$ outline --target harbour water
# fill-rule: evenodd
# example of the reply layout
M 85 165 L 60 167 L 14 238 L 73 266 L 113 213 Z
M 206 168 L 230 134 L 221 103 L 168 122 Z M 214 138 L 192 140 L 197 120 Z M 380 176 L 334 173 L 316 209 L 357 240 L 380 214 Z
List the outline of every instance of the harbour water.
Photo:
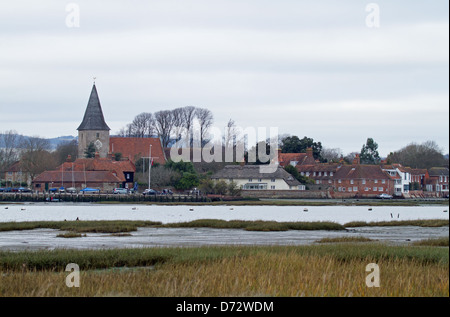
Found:
M 183 205 L 171 206 L 149 205 L 48 204 L 40 204 L 0 205 L 0 222 L 38 221 L 43 220 L 51 221 L 72 220 L 78 219 L 83 220 L 148 220 L 169 223 L 189 221 L 199 219 L 248 220 L 299 221 L 331 221 L 343 224 L 353 221 L 377 221 L 431 219 L 449 219 L 447 206 L 427 206 L 411 207 L 385 206 L 379 207 L 357 206 L 207 206 L 191 206 Z M 349 228 L 345 231 L 329 231 L 317 230 L 311 231 L 257 232 L 233 229 L 189 228 L 140 228 L 129 236 L 115 236 L 103 233 L 89 233 L 80 238 L 66 238 L 56 237 L 61 231 L 50 229 L 42 229 L 0 232 L 0 250 L 47 249 L 63 248 L 70 249 L 81 249 L 182 246 L 221 245 L 302 245 L 313 244 L 324 237 L 352 237 L 361 236 L 392 244 L 407 244 L 418 240 L 449 236 L 449 227 L 429 228 L 409 226 L 393 227 L 369 227 Z

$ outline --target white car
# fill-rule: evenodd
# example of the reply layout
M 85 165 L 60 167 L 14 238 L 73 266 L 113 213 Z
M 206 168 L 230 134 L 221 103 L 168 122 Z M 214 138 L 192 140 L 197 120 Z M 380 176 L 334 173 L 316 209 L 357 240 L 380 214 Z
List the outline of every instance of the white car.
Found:
M 384 199 L 391 199 L 394 197 L 388 194 L 384 193 L 379 195 L 378 194 L 377 198 Z

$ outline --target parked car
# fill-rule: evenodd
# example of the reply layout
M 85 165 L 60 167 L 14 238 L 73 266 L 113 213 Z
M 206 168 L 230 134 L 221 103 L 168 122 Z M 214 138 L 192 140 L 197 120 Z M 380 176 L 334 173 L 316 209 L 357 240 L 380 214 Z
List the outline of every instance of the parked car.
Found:
M 172 190 L 168 189 L 163 189 L 161 193 L 163 195 L 173 195 L 173 194 Z
M 391 199 L 394 197 L 390 195 L 385 193 L 381 193 L 383 194 L 377 195 L 377 198 L 384 199 Z
M 143 193 L 141 194 L 146 195 L 157 195 L 159 194 L 156 190 L 152 189 L 145 189 Z
M 128 189 L 124 188 L 114 188 L 113 193 L 114 194 L 128 194 Z
M 31 189 L 22 187 L 18 188 L 19 193 L 20 192 L 25 192 L 23 193 L 27 192 L 31 192 Z
M 4 192 L 5 190 L 5 188 L 0 188 L 0 192 Z

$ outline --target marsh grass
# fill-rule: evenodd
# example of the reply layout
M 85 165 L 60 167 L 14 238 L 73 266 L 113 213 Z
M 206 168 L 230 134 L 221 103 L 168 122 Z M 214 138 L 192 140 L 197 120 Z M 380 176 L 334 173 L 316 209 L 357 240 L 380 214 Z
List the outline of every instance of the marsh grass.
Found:
M 254 221 L 232 220 L 228 221 L 224 220 L 210 219 L 202 219 L 188 222 L 184 222 L 161 225 L 161 227 L 194 228 L 203 227 L 223 229 L 225 228 L 230 229 L 242 229 L 250 231 L 276 231 L 299 230 L 345 230 L 345 227 L 337 223 L 331 222 L 287 222 L 265 221 L 260 220 Z
M 322 238 L 322 239 L 315 241 L 318 243 L 333 243 L 352 242 L 366 242 L 377 241 L 372 239 L 364 237 L 335 237 L 333 238 Z
M 438 227 L 449 226 L 449 219 L 424 219 L 422 220 L 407 220 L 397 221 L 399 220 L 388 221 L 370 222 L 358 221 L 350 222 L 343 225 L 346 227 L 352 227 L 375 226 L 409 226 L 432 227 Z
M 57 235 L 57 237 L 68 238 L 73 238 L 84 237 L 82 236 L 86 237 L 86 234 L 82 235 L 81 233 L 69 232 L 65 232 L 67 233 L 62 233 Z
M 184 296 L 188 297 L 209 296 L 448 296 L 449 279 L 448 248 L 424 247 L 396 247 L 377 244 L 351 244 L 345 244 L 287 247 L 226 247 L 166 248 L 83 251 L 62 250 L 31 252 L 0 252 L 0 296 Z M 67 288 L 64 282 L 68 273 L 63 271 L 66 263 L 76 263 L 81 266 L 80 288 Z M 365 268 L 368 263 L 377 263 L 380 268 L 380 288 L 368 288 L 365 284 L 366 273 Z
M 443 238 L 427 239 L 413 242 L 412 244 L 416 246 L 435 246 L 448 247 L 449 245 L 449 237 L 441 237 Z

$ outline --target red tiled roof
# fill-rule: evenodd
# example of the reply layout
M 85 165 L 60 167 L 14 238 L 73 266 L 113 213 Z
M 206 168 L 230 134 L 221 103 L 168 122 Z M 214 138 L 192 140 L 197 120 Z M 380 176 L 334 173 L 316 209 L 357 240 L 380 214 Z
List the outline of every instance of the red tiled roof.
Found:
M 121 153 L 122 157 L 126 157 L 134 162 L 140 158 L 149 156 L 150 146 L 151 144 L 151 155 L 155 162 L 161 164 L 165 164 L 165 154 L 163 149 L 159 138 L 142 138 L 120 137 L 110 137 L 110 149 L 112 153 Z
M 353 164 L 351 165 L 343 165 L 336 171 L 335 178 L 340 179 L 390 179 L 390 177 L 387 173 L 383 171 L 379 165 L 367 165 Z
M 111 172 L 107 171 L 68 171 L 45 171 L 37 176 L 33 181 L 33 183 L 45 183 L 56 182 L 54 183 L 66 182 L 70 184 L 73 180 L 74 183 L 120 183 L 123 181 L 120 179 Z
M 128 160 L 120 161 L 116 161 L 109 158 L 86 158 L 78 159 L 74 162 L 65 162 L 55 170 L 60 172 L 61 170 L 68 171 L 107 171 L 112 173 L 118 177 L 121 182 L 126 181 L 125 179 L 124 172 L 135 172 L 135 168 L 134 163 Z

